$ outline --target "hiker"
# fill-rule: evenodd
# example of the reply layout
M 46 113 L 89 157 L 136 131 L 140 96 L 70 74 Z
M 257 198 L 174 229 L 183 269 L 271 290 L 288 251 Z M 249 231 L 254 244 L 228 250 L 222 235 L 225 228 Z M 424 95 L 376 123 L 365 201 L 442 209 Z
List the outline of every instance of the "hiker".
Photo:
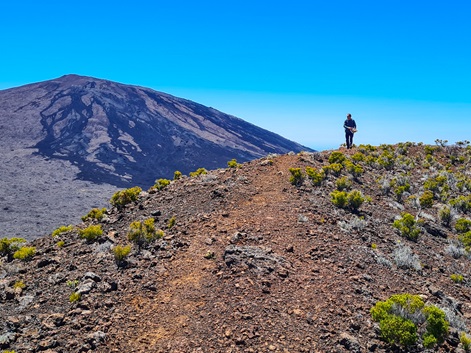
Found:
M 353 144 L 353 136 L 355 131 L 356 133 L 356 125 L 355 121 L 351 118 L 351 114 L 349 113 L 348 112 L 347 117 L 347 118 L 344 123 L 345 134 L 346 140 L 346 145 L 347 149 L 351 149 Z

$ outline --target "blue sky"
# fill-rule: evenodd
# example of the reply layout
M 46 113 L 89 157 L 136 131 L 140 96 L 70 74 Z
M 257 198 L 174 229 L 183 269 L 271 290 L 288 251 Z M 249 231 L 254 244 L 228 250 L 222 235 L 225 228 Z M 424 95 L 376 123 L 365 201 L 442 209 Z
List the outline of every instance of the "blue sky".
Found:
M 471 25 L 471 1 L 335 1 L 258 1 L 254 0 L 140 1 L 24 1 L 1 1 L 0 8 L 0 90 L 73 73 L 148 87 L 198 102 L 236 116 L 317 150 L 336 148 L 343 142 L 343 123 L 346 113 L 351 113 L 359 128 L 354 142 L 374 145 L 407 141 L 433 143 L 436 138 L 453 142 L 470 139 L 468 123 L 471 119 Z

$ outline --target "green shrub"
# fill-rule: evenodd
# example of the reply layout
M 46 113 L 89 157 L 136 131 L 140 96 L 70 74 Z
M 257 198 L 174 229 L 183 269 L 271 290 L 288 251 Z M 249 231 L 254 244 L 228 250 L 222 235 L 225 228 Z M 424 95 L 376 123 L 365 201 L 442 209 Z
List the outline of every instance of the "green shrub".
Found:
M 461 233 L 465 233 L 471 230 L 471 220 L 463 218 L 461 218 L 456 221 L 455 228 L 456 231 L 461 234 Z
M 471 339 L 465 332 L 461 332 L 460 337 L 460 343 L 462 344 L 463 348 L 466 352 L 469 352 L 471 348 Z
M 365 199 L 362 194 L 359 190 L 353 190 L 348 193 L 347 198 L 349 208 L 354 211 L 357 211 L 363 203 L 364 203 Z
M 340 176 L 341 173 L 344 167 L 343 164 L 337 163 L 333 163 L 328 166 L 328 167 L 331 172 L 336 176 Z
M 73 292 L 69 297 L 69 302 L 73 303 L 79 301 L 81 298 L 81 293 L 77 292 Z
M 335 151 L 331 153 L 328 160 L 330 164 L 334 163 L 338 163 L 342 164 L 346 159 L 345 155 L 341 152 L 337 151 Z
M 450 206 L 454 207 L 454 208 L 463 212 L 466 213 L 471 210 L 471 195 L 465 196 L 461 195 L 456 198 L 450 200 L 449 202 Z
M 62 248 L 65 244 L 66 243 L 62 240 L 59 241 L 55 244 L 60 248 Z
M 423 311 L 426 317 L 426 336 L 432 335 L 436 340 L 436 342 L 443 342 L 448 332 L 449 324 L 446 318 L 444 311 L 434 305 L 430 305 L 425 307 Z
M 30 260 L 36 253 L 36 248 L 34 247 L 28 247 L 24 246 L 14 252 L 13 257 L 15 259 L 26 261 Z
M 347 208 L 354 212 L 356 212 L 366 199 L 363 197 L 362 193 L 358 190 L 353 190 L 348 193 L 343 191 L 334 190 L 331 194 L 331 199 L 334 205 L 340 208 Z
M 140 249 L 144 244 L 149 243 L 159 238 L 163 237 L 163 231 L 155 229 L 154 220 L 153 218 L 148 218 L 142 222 L 138 221 L 132 222 L 130 226 L 130 230 L 128 233 L 128 240 L 129 240 L 137 244 Z
M 93 242 L 97 239 L 103 234 L 103 229 L 102 231 L 101 225 L 91 225 L 86 228 L 81 230 L 79 230 L 79 234 L 80 238 L 84 239 L 88 242 Z
M 173 180 L 174 178 L 174 180 L 178 180 L 181 179 L 182 175 L 183 174 L 179 171 L 175 171 L 174 174 Z
M 301 171 L 301 168 L 290 168 L 289 170 L 291 174 L 290 179 L 291 180 L 289 180 L 292 185 L 298 186 L 302 185 L 304 178 L 304 177 Z
M 238 164 L 236 160 L 237 159 L 233 159 L 229 161 L 228 160 L 227 164 L 229 168 L 240 168 L 241 166 L 241 164 Z
M 317 169 L 309 167 L 306 167 L 306 173 L 309 179 L 311 179 L 312 182 L 314 186 L 320 186 L 322 182 L 326 177 L 326 175 L 324 171 L 323 170 L 319 171 Z
M 176 223 L 176 218 L 174 215 L 173 217 L 169 219 L 167 226 L 168 229 L 171 229 Z
M 0 239 L 0 256 L 5 256 L 5 255 L 9 256 L 13 254 L 15 252 L 20 249 L 21 244 L 26 242 L 27 241 L 23 238 L 15 238 L 17 237 L 11 238 L 5 238 L 7 237 Z
M 423 346 L 428 349 L 430 349 L 434 347 L 438 342 L 437 338 L 430 334 L 425 334 L 423 337 Z
M 401 236 L 411 240 L 416 241 L 421 232 L 420 228 L 417 225 L 417 223 L 412 215 L 404 212 L 401 218 L 394 221 L 393 227 L 399 230 Z
M 167 179 L 158 179 L 157 181 L 156 179 L 154 186 L 152 188 L 159 190 L 161 190 L 168 186 L 169 185 L 171 181 Z
M 390 151 L 386 150 L 377 158 L 376 162 L 381 166 L 387 170 L 391 170 L 394 166 L 395 164 L 395 158 L 393 154 Z
M 68 232 L 72 230 L 73 230 L 74 227 L 71 225 L 67 226 L 61 226 L 52 232 L 52 237 L 55 237 L 62 233 Z M 82 218 L 83 220 L 83 217 Z
M 137 186 L 135 187 L 124 190 L 116 192 L 112 197 L 110 201 L 110 204 L 119 208 L 120 208 L 132 202 L 138 201 L 137 200 L 139 195 L 142 190 L 140 187 Z
M 443 206 L 439 211 L 439 217 L 441 222 L 444 226 L 449 227 L 451 222 L 453 218 L 451 208 L 447 206 Z
M 114 256 L 115 260 L 118 265 L 120 265 L 126 257 L 130 254 L 131 250 L 131 245 L 121 246 L 122 245 L 117 245 L 111 249 Z
M 82 221 L 84 221 L 84 222 L 90 219 L 94 219 L 99 221 L 102 220 L 103 217 L 107 210 L 106 208 L 100 208 L 102 209 L 96 208 L 92 208 L 87 215 L 81 217 Z
M 336 184 L 337 190 L 341 191 L 350 189 L 352 185 L 352 183 L 348 178 L 344 176 L 336 180 Z
M 381 336 L 384 340 L 390 344 L 397 344 L 403 346 L 410 346 L 415 344 L 418 338 L 417 333 L 417 326 L 411 321 L 401 317 L 393 315 L 390 315 L 380 321 L 380 326 Z
M 207 170 L 204 168 L 198 168 L 196 171 L 192 172 L 189 173 L 190 177 L 195 177 L 203 174 L 207 174 Z
M 355 162 L 363 162 L 365 159 L 366 158 L 364 154 L 360 152 L 356 152 L 352 157 L 352 160 Z
M 458 239 L 460 240 L 465 247 L 465 248 L 468 252 L 471 248 L 471 231 L 468 231 L 468 232 L 460 234 Z
M 336 191 L 338 190 L 334 191 L 330 194 L 332 198 L 331 199 L 333 204 L 337 207 L 342 208 L 346 208 L 348 203 L 347 197 L 347 193 L 344 191 Z
M 364 171 L 362 167 L 353 163 L 349 161 L 345 161 L 344 164 L 347 171 L 347 172 L 351 174 L 355 179 L 359 177 Z
M 68 280 L 66 283 L 68 287 L 73 289 L 77 288 L 78 284 L 79 284 L 79 280 Z
M 428 208 L 432 207 L 433 203 L 434 194 L 430 190 L 426 190 L 420 197 L 419 200 L 420 205 L 424 208 Z
M 390 344 L 395 344 L 406 347 L 413 345 L 419 340 L 418 330 L 424 332 L 422 339 L 423 345 L 427 348 L 431 348 L 438 343 L 442 343 L 448 332 L 449 323 L 445 320 L 445 312 L 434 305 L 425 305 L 420 296 L 406 293 L 393 295 L 385 301 L 379 301 L 370 310 L 373 320 L 379 322 L 380 326 L 381 337 Z
M 453 274 L 449 276 L 451 277 L 450 278 L 456 283 L 460 283 L 464 281 L 464 279 L 463 275 L 457 274 Z
M 24 282 L 20 280 L 21 281 L 16 281 L 13 286 L 14 289 L 19 288 L 19 289 L 23 289 L 27 287 L 26 286 Z

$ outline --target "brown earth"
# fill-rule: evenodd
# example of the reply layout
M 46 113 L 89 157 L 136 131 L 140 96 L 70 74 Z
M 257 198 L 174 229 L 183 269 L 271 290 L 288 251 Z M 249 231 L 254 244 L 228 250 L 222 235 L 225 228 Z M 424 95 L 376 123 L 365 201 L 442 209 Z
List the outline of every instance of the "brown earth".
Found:
M 420 294 L 427 304 L 434 304 L 445 310 L 451 326 L 447 340 L 433 351 L 448 352 L 463 351 L 458 336 L 461 331 L 467 331 L 471 314 L 469 257 L 462 251 L 462 256 L 452 256 L 450 245 L 459 246 L 454 228 L 441 225 L 437 210 L 443 205 L 436 199 L 432 208 L 420 209 L 410 200 L 422 194 L 424 181 L 444 171 L 443 166 L 458 155 L 467 158 L 456 165 L 447 166 L 456 173 L 466 176 L 470 152 L 465 148 L 437 148 L 432 161 L 427 164 L 424 146 L 394 146 L 396 165 L 389 171 L 377 164 L 360 163 L 365 171 L 353 181 L 353 187 L 372 199 L 355 212 L 333 206 L 330 194 L 336 187 L 337 176 L 330 174 L 321 186 L 313 186 L 307 177 L 299 187 L 290 183 L 290 168 L 321 167 L 327 165 L 330 152 L 293 155 L 271 156 L 243 164 L 240 168 L 214 170 L 205 175 L 174 181 L 162 191 L 141 193 L 139 201 L 120 210 L 112 208 L 100 223 L 106 235 L 92 245 L 79 239 L 77 230 L 55 237 L 46 237 L 34 241 L 38 254 L 29 262 L 4 260 L 0 272 L 0 315 L 3 319 L 0 335 L 0 347 L 18 352 L 374 352 L 401 351 L 380 339 L 378 324 L 371 319 L 370 310 L 375 303 L 398 293 Z M 130 223 L 154 217 L 156 227 L 165 230 L 165 236 L 139 250 L 135 245 L 124 266 L 118 267 L 109 248 L 117 244 L 126 244 Z M 391 224 L 404 210 L 424 221 L 418 241 L 409 240 L 399 235 Z M 383 194 L 378 178 L 407 177 L 411 186 L 410 193 L 398 201 L 393 193 Z M 394 254 L 401 248 L 409 248 L 420 261 L 419 268 L 399 266 Z M 81 300 L 70 304 L 69 297 L 74 290 L 70 281 L 79 280 L 77 291 L 83 292 Z M 460 284 L 449 279 L 451 274 L 461 274 L 465 278 Z M 455 193 L 450 189 L 450 197 L 470 194 L 466 189 Z M 14 283 L 21 280 L 27 286 L 23 289 L 13 289 Z M 421 344 L 405 350 L 413 352 L 425 351 Z M 341 150 L 350 158 L 359 150 Z M 168 229 L 168 222 L 174 216 L 177 224 Z M 66 243 L 61 249 L 56 244 L 59 239 Z M 77 227 L 85 228 L 89 221 Z

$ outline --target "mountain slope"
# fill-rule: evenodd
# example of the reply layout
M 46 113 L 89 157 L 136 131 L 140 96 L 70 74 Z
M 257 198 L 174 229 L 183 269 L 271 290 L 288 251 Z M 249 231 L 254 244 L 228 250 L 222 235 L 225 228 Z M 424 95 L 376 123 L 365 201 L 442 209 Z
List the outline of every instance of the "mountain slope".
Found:
M 8 190 L 0 199 L 0 208 L 5 211 L 0 216 L 0 224 L 4 234 L 34 237 L 49 232 L 60 224 L 76 223 L 89 208 L 107 206 L 104 195 L 110 197 L 119 188 L 138 186 L 149 188 L 157 178 L 172 178 L 176 169 L 186 174 L 201 167 L 212 169 L 226 166 L 228 161 L 234 158 L 241 162 L 261 157 L 269 153 L 284 153 L 309 149 L 237 118 L 193 102 L 149 89 L 89 77 L 67 75 L 56 79 L 0 91 L 0 161 L 2 168 L 0 183 L 2 190 Z M 30 213 L 22 212 L 27 207 Z
M 233 158 L 243 161 L 261 157 L 269 153 L 284 153 L 309 149 L 242 120 L 196 103 L 146 88 L 121 84 L 109 81 L 74 75 L 68 75 L 57 79 L 29 85 L 0 92 L 0 121 L 3 144 L 16 145 L 9 140 L 16 139 L 18 143 L 36 148 L 39 155 L 50 158 L 68 160 L 81 169 L 78 178 L 96 183 L 103 182 L 121 187 L 137 186 L 150 187 L 156 178 L 171 178 L 176 169 L 186 174 L 200 167 L 211 169 L 224 166 L 227 161 Z
M 262 351 L 287 352 L 389 352 L 398 350 L 380 339 L 378 324 L 371 319 L 370 308 L 394 294 L 406 292 L 421 296 L 426 303 L 436 305 L 444 310 L 451 329 L 445 340 L 434 351 L 460 352 L 459 334 L 470 327 L 471 310 L 469 289 L 470 261 L 455 227 L 460 219 L 465 219 L 471 190 L 470 153 L 468 148 L 419 146 L 404 144 L 399 146 L 361 147 L 362 154 L 351 151 L 274 156 L 248 162 L 237 168 L 211 171 L 206 175 L 174 181 L 162 190 L 141 193 L 138 201 L 109 210 L 103 220 L 90 220 L 54 238 L 48 237 L 33 241 L 38 253 L 28 263 L 4 258 L 0 315 L 7 318 L 0 334 L 10 340 L 3 347 L 20 351 L 37 348 L 59 352 L 97 351 L 172 352 L 239 352 Z M 134 243 L 132 252 L 119 267 L 115 262 L 110 248 L 129 243 L 128 236 L 134 222 L 153 219 L 156 228 L 164 231 L 164 236 L 138 247 Z M 371 199 L 352 209 L 336 207 L 330 194 L 346 183 Z M 419 235 L 416 240 L 401 236 L 392 224 L 405 211 L 418 220 Z M 319 171 L 328 165 L 331 172 L 316 186 L 306 177 L 295 186 L 290 181 L 290 168 L 299 168 L 305 176 L 306 166 Z M 92 224 L 101 226 L 105 233 L 96 241 L 87 242 L 79 237 L 79 231 Z M 440 210 L 455 204 L 451 223 L 444 225 Z M 75 292 L 83 293 L 79 301 L 70 304 L 69 295 Z M 424 202 L 427 189 L 435 195 L 431 205 Z M 418 353 L 424 350 L 420 343 L 405 350 Z M 16 281 L 22 281 L 26 288 L 13 290 Z M 456 283 L 450 278 L 452 274 L 464 276 Z M 344 166 L 337 175 L 334 162 Z M 55 244 L 60 240 L 65 244 L 60 248 Z

